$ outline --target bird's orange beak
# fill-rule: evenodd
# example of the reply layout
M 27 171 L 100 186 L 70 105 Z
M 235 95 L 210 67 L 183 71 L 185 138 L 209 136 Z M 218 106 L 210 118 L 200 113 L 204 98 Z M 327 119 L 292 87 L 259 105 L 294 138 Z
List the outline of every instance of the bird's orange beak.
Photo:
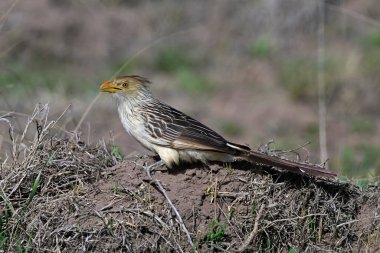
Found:
M 108 81 L 101 84 L 102 85 L 98 88 L 100 88 L 102 92 L 105 92 L 114 93 L 121 89 L 119 88 L 114 84 L 113 85 L 112 81 Z

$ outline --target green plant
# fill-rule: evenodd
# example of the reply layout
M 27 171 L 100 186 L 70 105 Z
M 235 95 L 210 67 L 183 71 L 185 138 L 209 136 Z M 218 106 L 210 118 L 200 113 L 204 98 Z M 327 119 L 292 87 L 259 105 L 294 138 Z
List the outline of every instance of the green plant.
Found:
M 41 172 L 39 172 L 39 173 L 36 177 L 33 183 L 32 189 L 31 193 L 30 193 L 28 198 L 27 205 L 29 205 L 33 199 L 36 193 L 39 186 L 40 176 L 41 176 Z
M 236 136 L 242 133 L 242 127 L 240 125 L 233 121 L 223 121 L 221 124 L 221 128 L 223 132 L 227 135 L 232 136 Z
M 116 182 L 115 181 L 112 185 L 112 190 L 111 190 L 113 194 L 117 195 L 119 192 L 118 183 Z
M 341 162 L 343 169 L 343 174 L 347 176 L 366 176 L 371 173 L 376 175 L 376 174 L 380 173 L 380 158 L 378 154 L 380 153 L 380 146 L 363 145 L 354 148 L 348 147 L 344 147 L 341 156 Z
M 4 245 L 6 244 L 10 237 L 10 232 L 9 215 L 8 210 L 6 207 L 3 212 L 3 217 L 0 217 L 0 249 L 4 249 Z M 2 200 L 3 202 L 3 198 L 0 198 Z
M 228 218 L 230 220 L 236 216 L 236 209 L 233 207 L 229 207 Z
M 366 178 L 362 178 L 364 179 L 360 179 L 356 180 L 355 184 L 360 188 L 363 189 L 368 188 L 369 184 L 370 184 L 370 180 Z
M 228 176 L 232 175 L 233 170 L 232 167 L 231 163 L 227 163 L 225 166 L 227 173 Z
M 380 66 L 380 48 L 371 48 L 367 50 L 366 50 L 363 55 L 362 62 L 359 66 L 360 66 L 360 70 L 359 71 L 368 77 L 369 76 L 378 74 L 378 70 Z
M 113 217 L 108 218 L 110 219 L 106 219 L 106 225 L 107 229 L 111 230 L 109 231 L 114 231 L 114 230 L 117 226 L 117 225 Z
M 167 72 L 173 72 L 181 68 L 188 68 L 192 66 L 191 62 L 192 62 L 186 53 L 182 50 L 175 48 L 165 48 L 165 49 L 159 52 L 155 59 L 155 68 L 160 71 Z
M 252 203 L 251 207 L 250 210 L 251 208 L 251 213 L 254 214 L 258 213 L 257 212 L 257 202 L 254 200 Z
M 304 58 L 292 59 L 288 59 L 280 65 L 280 82 L 289 93 L 292 98 L 297 100 L 306 101 L 312 99 L 317 99 L 318 95 L 318 87 L 317 82 L 318 72 L 323 70 L 326 84 L 326 96 L 334 95 L 337 90 L 342 86 L 343 80 L 345 80 L 345 70 L 342 66 L 339 59 L 335 59 L 333 54 L 331 54 L 322 68 L 318 67 L 314 59 Z
M 286 62 L 281 66 L 280 71 L 280 81 L 285 88 L 290 94 L 291 97 L 298 100 L 316 97 L 317 93 L 317 86 L 314 84 L 316 79 L 317 74 L 317 70 L 316 66 L 313 61 L 309 61 L 305 59 L 297 59 Z
M 266 252 L 270 252 L 271 247 L 271 243 L 270 238 L 267 238 L 266 241 L 266 246 L 265 250 Z
M 29 252 L 30 244 L 32 238 L 28 233 L 28 240 L 25 246 L 23 246 L 21 241 L 20 240 L 19 238 L 17 241 L 17 248 L 19 253 L 27 253 Z
M 317 238 L 317 223 L 316 218 L 317 217 L 314 216 L 310 217 L 309 227 L 310 231 L 311 241 L 316 242 Z
M 213 242 L 215 243 L 220 242 L 223 240 L 225 229 L 225 224 L 221 225 L 218 221 L 213 219 L 211 223 L 210 231 L 209 232 L 206 236 L 205 241 L 209 242 Z
M 364 74 L 365 76 L 376 75 L 378 74 L 378 70 L 380 65 L 380 31 L 378 30 L 369 35 L 364 39 L 362 44 L 363 50 L 362 58 L 361 63 L 359 66 L 360 68 L 360 72 Z
M 121 151 L 120 147 L 114 144 L 111 144 L 111 155 L 115 157 L 118 162 L 119 160 L 119 162 L 123 160 L 124 158 L 124 157 Z
M 367 36 L 368 37 L 365 37 L 363 42 L 364 46 L 369 47 L 380 47 L 380 30 L 377 30 L 375 31 Z
M 19 217 L 14 224 L 10 224 L 10 218 L 15 215 L 13 206 L 9 202 L 4 209 L 2 218 L 0 216 L 0 252 L 9 250 L 8 246 L 9 246 L 11 240 L 15 241 L 18 252 L 25 253 L 29 252 L 30 244 L 32 237 L 26 232 L 25 232 L 28 237 L 28 240 L 24 246 L 23 244 L 23 240 L 19 239 L 21 237 L 21 233 L 24 233 L 19 229 L 19 224 L 21 220 Z M 22 207 L 20 214 L 23 216 L 28 205 L 31 201 L 35 195 L 39 182 L 39 174 L 35 180 L 30 194 L 25 206 Z M 0 200 L 4 202 L 4 197 L 0 196 Z
M 46 165 L 50 165 L 57 151 L 56 150 L 54 151 L 53 152 L 51 155 L 50 154 L 46 163 Z
M 178 80 L 181 87 L 187 91 L 192 93 L 195 94 L 208 94 L 212 92 L 213 91 L 213 87 L 208 81 L 197 74 L 190 69 L 188 68 L 182 68 L 178 70 L 177 75 Z
M 255 57 L 264 58 L 270 55 L 272 51 L 272 46 L 273 48 L 271 41 L 266 37 L 260 37 L 252 43 L 249 47 L 249 51 L 252 56 Z
M 369 171 L 373 171 L 373 173 L 378 174 L 380 171 L 380 155 L 379 157 L 380 151 L 380 146 L 364 145 L 358 148 L 362 154 L 362 157 L 360 166 L 362 170 L 368 173 Z
M 356 118 L 352 120 L 351 127 L 352 131 L 359 133 L 369 134 L 374 132 L 376 129 L 376 125 L 373 121 L 369 119 L 359 118 L 360 119 Z
M 7 61 L 7 68 L 0 68 L 0 85 L 3 89 L 2 91 L 12 96 L 29 97 L 36 92 L 36 88 L 39 90 L 44 90 L 50 92 L 55 92 L 58 90 L 62 95 L 83 94 L 87 94 L 90 92 L 97 92 L 97 89 L 89 89 L 93 84 L 93 80 L 89 79 L 87 75 L 83 75 L 79 74 L 76 66 L 71 66 L 65 63 L 53 64 L 42 64 L 33 62 L 32 64 L 26 64 L 24 65 L 11 59 Z M 68 74 L 70 73 L 76 73 L 74 74 Z
M 341 157 L 343 170 L 343 174 L 348 176 L 352 174 L 352 171 L 354 171 L 356 166 L 356 162 L 354 160 L 352 149 L 348 147 L 344 147 L 342 152 Z
M 339 177 L 338 175 L 339 182 L 344 183 L 349 183 L 350 181 L 350 179 L 346 176 L 344 176 L 340 175 Z
M 260 241 L 258 252 L 272 252 L 270 251 L 271 247 L 271 242 L 269 238 L 268 237 L 264 237 L 263 239 L 262 237 L 261 243 Z
M 318 143 L 319 139 L 319 126 L 317 122 L 310 122 L 306 127 L 306 134 L 305 139 L 311 142 L 312 143 Z

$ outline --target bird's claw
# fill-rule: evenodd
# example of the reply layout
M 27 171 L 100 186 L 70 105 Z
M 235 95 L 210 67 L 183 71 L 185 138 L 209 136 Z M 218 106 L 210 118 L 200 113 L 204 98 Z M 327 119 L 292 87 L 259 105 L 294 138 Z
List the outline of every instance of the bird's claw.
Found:
M 147 174 L 150 176 L 150 172 L 154 171 L 155 170 L 161 166 L 165 164 L 164 163 L 161 159 L 160 161 L 154 163 L 148 166 L 146 166 L 144 165 L 143 167 Z

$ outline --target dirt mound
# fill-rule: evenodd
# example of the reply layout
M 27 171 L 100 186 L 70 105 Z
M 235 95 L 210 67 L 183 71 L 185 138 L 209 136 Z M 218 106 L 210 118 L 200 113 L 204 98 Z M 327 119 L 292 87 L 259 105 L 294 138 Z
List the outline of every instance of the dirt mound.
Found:
M 244 163 L 237 163 L 229 165 L 215 164 L 209 168 L 195 167 L 168 171 L 162 168 L 149 177 L 142 167 L 155 161 L 150 157 L 131 156 L 118 163 L 116 152 L 109 151 L 104 144 L 91 148 L 81 141 L 50 138 L 46 135 L 40 135 L 25 151 L 25 157 L 14 162 L 3 161 L 0 173 L 1 202 L 0 207 L 0 248 L 5 251 L 56 252 L 199 252 L 221 251 L 230 252 L 237 250 L 249 252 L 269 250 L 275 252 L 311 252 L 331 250 L 345 252 L 366 250 L 371 253 L 380 250 L 379 233 L 380 190 L 376 188 L 361 190 L 351 185 L 302 177 L 297 175 L 280 173 L 271 169 Z M 167 200 L 157 188 L 157 182 L 161 183 L 173 205 L 169 205 Z M 178 211 L 191 238 L 189 239 L 181 226 L 173 207 Z
M 47 105 L 38 105 L 26 122 L 25 130 L 18 135 L 13 126 L 11 114 L 1 116 L 0 121 L 9 126 L 9 153 L 0 159 L 0 252 L 224 252 L 241 252 L 264 251 L 277 252 L 358 251 L 375 252 L 380 250 L 379 236 L 380 232 L 380 189 L 372 186 L 362 191 L 353 185 L 290 174 L 248 163 L 214 164 L 209 167 L 197 166 L 167 170 L 163 167 L 149 175 L 143 167 L 156 162 L 153 157 L 133 155 L 123 159 L 117 147 L 102 142 L 95 146 L 87 145 L 74 134 L 67 138 L 58 138 L 56 122 L 47 120 L 49 110 Z

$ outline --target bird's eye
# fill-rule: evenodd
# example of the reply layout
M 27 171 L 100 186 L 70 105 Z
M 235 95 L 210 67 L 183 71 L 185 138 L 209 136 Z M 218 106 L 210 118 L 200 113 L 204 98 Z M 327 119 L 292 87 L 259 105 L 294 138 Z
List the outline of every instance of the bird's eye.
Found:
M 129 87 L 128 86 L 128 83 L 124 83 L 121 85 L 125 88 Z

